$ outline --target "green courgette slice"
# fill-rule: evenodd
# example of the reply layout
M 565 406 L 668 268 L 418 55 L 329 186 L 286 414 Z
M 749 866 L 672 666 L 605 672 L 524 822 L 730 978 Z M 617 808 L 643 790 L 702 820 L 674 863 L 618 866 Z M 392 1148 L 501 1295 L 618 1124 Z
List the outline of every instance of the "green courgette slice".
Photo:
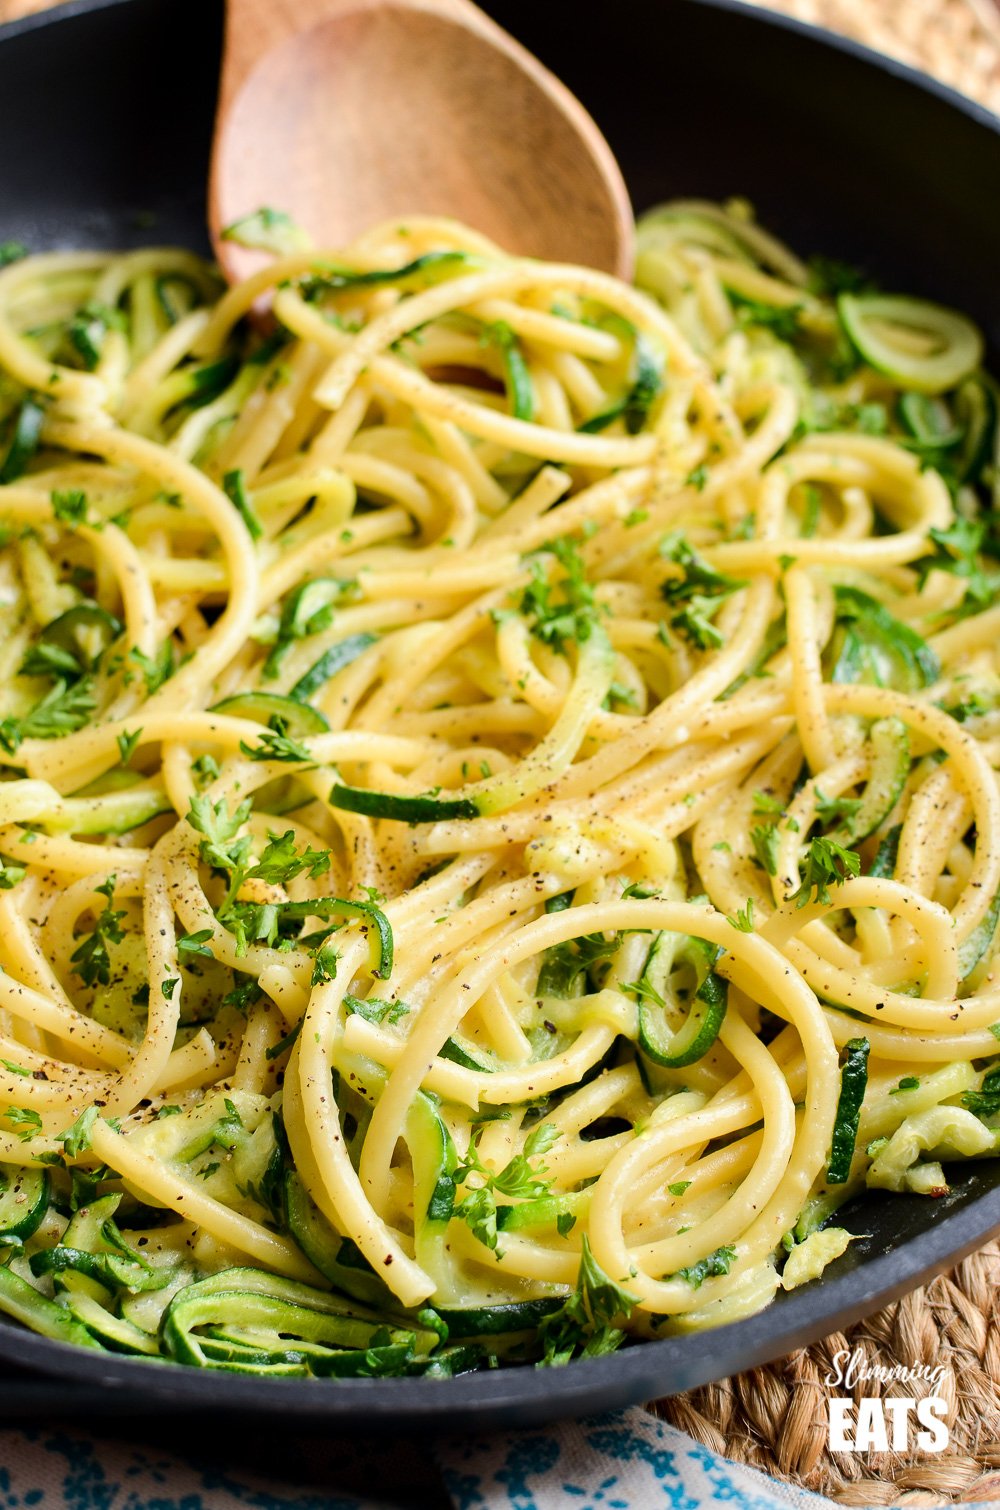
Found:
M 658 934 L 650 950 L 643 975 L 635 989 L 638 1000 L 638 1038 L 640 1050 L 655 1064 L 670 1069 L 683 1068 L 703 1058 L 718 1038 L 728 1007 L 728 982 L 712 969 L 720 951 L 705 940 L 665 933 Z M 681 965 L 691 966 L 695 983 L 686 1015 L 679 1027 L 674 1025 L 685 1009 L 671 983 L 671 974 Z
M 18 1247 L 37 1230 L 48 1208 L 50 1193 L 49 1177 L 46 1170 L 32 1167 L 22 1167 L 3 1164 L 0 1168 L 0 1249 L 5 1245 Z
M 936 395 L 951 389 L 980 365 L 984 348 L 983 338 L 977 327 L 964 315 L 929 301 L 896 295 L 842 293 L 836 301 L 841 322 L 853 345 L 869 365 L 907 390 Z
M 841 1088 L 833 1128 L 827 1178 L 828 1185 L 845 1184 L 849 1178 L 855 1151 L 860 1115 L 868 1080 L 869 1041 L 865 1038 L 856 1038 L 848 1041 L 845 1047 L 845 1060 L 841 1074 Z
M 321 712 L 308 704 L 289 696 L 263 691 L 250 691 L 229 695 L 212 706 L 209 711 L 254 721 L 266 726 L 276 727 L 272 720 L 279 720 L 284 733 L 296 739 L 330 731 L 329 722 Z
M 371 817 L 413 823 L 421 823 L 480 817 L 478 806 L 470 799 L 448 799 L 429 794 L 413 796 L 387 793 L 351 787 L 338 783 L 332 788 L 329 798 L 331 805 L 340 809 Z

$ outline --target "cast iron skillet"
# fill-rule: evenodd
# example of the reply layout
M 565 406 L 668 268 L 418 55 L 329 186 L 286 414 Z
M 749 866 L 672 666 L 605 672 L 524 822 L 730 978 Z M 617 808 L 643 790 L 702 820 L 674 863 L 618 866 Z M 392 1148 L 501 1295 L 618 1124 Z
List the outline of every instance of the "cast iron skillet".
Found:
M 996 270 L 1000 265 L 1000 122 L 958 96 L 866 51 L 724 0 L 620 0 L 588 11 L 578 0 L 493 0 L 487 7 L 558 72 L 594 112 L 619 157 L 639 208 L 668 196 L 746 194 L 764 220 L 804 253 L 814 250 L 860 262 L 890 287 L 953 302 L 977 318 L 1000 349 Z M 444 1380 L 263 1381 L 83 1353 L 0 1322 L 0 1413 L 102 1408 L 117 1413 L 222 1410 L 346 1428 L 502 1426 L 591 1413 L 682 1390 L 744 1370 L 839 1329 L 926 1280 L 1000 1230 L 1000 1160 L 954 1170 L 951 1194 L 939 1200 L 869 1195 L 844 1211 L 848 1229 L 865 1234 L 819 1283 L 780 1297 L 762 1314 L 708 1333 L 650 1343 L 560 1370 L 511 1370 Z M 18 237 L 33 246 L 128 245 L 174 240 L 203 248 L 203 199 L 218 63 L 221 14 L 220 0 L 79 0 L 58 14 L 0 29 L 0 238 Z M 11 1382 L 11 1364 L 33 1371 Z

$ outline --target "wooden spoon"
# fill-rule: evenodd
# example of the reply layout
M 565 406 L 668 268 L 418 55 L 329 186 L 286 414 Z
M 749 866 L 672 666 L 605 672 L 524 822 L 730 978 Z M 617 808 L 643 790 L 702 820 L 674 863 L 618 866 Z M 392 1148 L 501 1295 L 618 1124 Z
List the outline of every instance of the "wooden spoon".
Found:
M 628 195 L 613 155 L 591 118 L 572 94 L 529 53 L 467 0 L 227 0 L 227 34 L 209 192 L 209 225 L 219 262 L 232 281 L 257 265 L 260 256 L 220 238 L 222 228 L 265 205 L 289 212 L 322 248 L 339 247 L 382 219 L 417 214 L 446 215 L 464 221 L 514 253 L 590 265 L 628 278 L 633 268 L 633 224 Z

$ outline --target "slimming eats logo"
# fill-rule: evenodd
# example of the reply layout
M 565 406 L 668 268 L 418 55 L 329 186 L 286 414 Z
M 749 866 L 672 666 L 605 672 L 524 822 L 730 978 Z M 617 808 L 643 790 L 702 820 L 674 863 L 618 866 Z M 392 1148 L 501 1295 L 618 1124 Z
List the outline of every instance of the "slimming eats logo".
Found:
M 838 1386 L 852 1392 L 869 1380 L 880 1386 L 915 1384 L 923 1386 L 920 1394 L 862 1395 L 855 1401 L 853 1394 L 829 1395 L 829 1450 L 840 1452 L 906 1451 L 910 1446 L 910 1432 L 916 1428 L 915 1447 L 925 1453 L 942 1452 L 949 1443 L 949 1431 L 945 1421 L 948 1405 L 939 1390 L 947 1369 L 944 1365 L 883 1365 L 867 1363 L 860 1349 L 844 1349 L 835 1354 L 823 1384 L 830 1390 Z

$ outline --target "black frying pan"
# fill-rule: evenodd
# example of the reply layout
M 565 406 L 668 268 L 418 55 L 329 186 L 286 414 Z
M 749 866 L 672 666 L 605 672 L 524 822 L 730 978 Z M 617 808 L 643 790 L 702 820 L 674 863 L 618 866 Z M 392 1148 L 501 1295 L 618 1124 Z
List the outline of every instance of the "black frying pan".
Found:
M 589 106 L 617 153 L 639 209 L 665 197 L 747 195 L 763 219 L 801 252 L 817 251 L 859 262 L 888 286 L 954 303 L 978 319 L 1000 351 L 1000 121 L 951 92 L 861 49 L 725 0 L 618 0 L 589 8 L 574 0 L 492 0 L 487 8 L 551 66 Z M 96 1355 L 39 1338 L 0 1321 L 0 1416 L 102 1410 L 117 1414 L 226 1411 L 270 1417 L 274 1426 L 312 1423 L 350 1430 L 515 1425 L 583 1415 L 690 1388 L 784 1354 L 848 1324 L 926 1280 L 1000 1230 L 1000 1160 L 953 1170 L 951 1194 L 939 1200 L 870 1194 L 844 1210 L 845 1225 L 864 1236 L 816 1284 L 780 1297 L 762 1314 L 708 1333 L 651 1343 L 558 1370 L 515 1369 L 448 1380 L 266 1381 Z M 0 238 L 17 237 L 33 246 L 130 245 L 169 240 L 204 247 L 203 206 L 221 33 L 221 0 L 78 0 L 57 14 L 0 28 Z

